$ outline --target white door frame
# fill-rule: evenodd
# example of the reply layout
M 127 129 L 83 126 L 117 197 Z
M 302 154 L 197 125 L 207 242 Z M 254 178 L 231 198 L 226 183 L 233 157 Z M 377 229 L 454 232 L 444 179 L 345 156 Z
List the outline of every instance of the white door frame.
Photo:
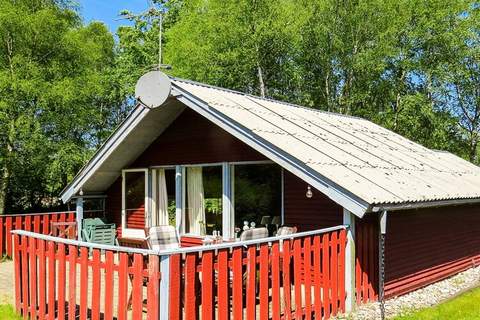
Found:
M 150 204 L 149 199 L 149 172 L 148 168 L 138 168 L 134 169 L 126 169 L 122 170 L 122 237 L 139 238 L 145 238 L 145 229 L 135 229 L 126 227 L 126 197 L 125 199 L 126 183 L 125 174 L 131 172 L 144 172 L 145 176 L 145 195 L 144 199 L 145 217 L 144 215 L 145 223 L 145 228 L 149 222 L 147 220 L 149 216 L 149 208 Z

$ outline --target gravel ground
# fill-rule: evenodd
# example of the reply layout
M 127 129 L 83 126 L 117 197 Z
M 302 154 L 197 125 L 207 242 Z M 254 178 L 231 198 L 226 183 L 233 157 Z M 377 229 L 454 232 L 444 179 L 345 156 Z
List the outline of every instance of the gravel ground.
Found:
M 14 282 L 13 278 L 14 270 L 14 266 L 13 261 L 9 260 L 8 261 L 0 262 L 0 304 L 13 304 L 14 286 Z
M 387 300 L 385 303 L 386 314 L 387 318 L 391 318 L 441 303 L 454 297 L 465 290 L 476 286 L 480 286 L 480 267 L 470 269 L 444 280 L 415 291 L 408 294 Z M 347 315 L 340 315 L 335 319 L 363 320 L 380 319 L 380 312 L 379 303 L 370 303 L 360 306 L 354 313 Z

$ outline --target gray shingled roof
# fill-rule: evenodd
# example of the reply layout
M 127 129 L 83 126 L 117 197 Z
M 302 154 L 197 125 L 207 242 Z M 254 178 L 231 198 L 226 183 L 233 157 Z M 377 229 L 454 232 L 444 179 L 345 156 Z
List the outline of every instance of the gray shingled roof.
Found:
M 261 98 L 241 93 L 183 80 L 173 79 L 173 85 L 181 92 L 186 92 L 208 105 L 211 111 L 220 113 L 229 119 L 245 128 L 249 133 L 266 141 L 294 158 L 300 163 L 371 205 L 392 204 L 475 198 L 480 198 L 480 168 L 452 154 L 428 149 L 393 132 L 364 119 L 325 112 Z

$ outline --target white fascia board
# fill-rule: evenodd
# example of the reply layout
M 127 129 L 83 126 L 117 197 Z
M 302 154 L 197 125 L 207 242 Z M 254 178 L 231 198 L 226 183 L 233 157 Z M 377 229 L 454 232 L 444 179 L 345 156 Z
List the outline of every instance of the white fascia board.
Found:
M 302 163 L 290 155 L 276 147 L 264 139 L 254 134 L 240 124 L 221 113 L 210 108 L 208 104 L 172 82 L 172 91 L 178 100 L 206 118 L 254 149 L 280 165 L 323 193 L 331 199 L 360 218 L 362 218 L 369 208 L 369 204 L 350 192 L 338 186 L 330 180 L 307 167 Z
M 99 149 L 89 162 L 88 162 L 69 185 L 61 192 L 61 200 L 65 203 L 69 201 L 81 189 L 84 184 L 96 171 L 111 154 L 130 133 L 137 125 L 148 113 L 149 109 L 139 105 L 132 112 Z

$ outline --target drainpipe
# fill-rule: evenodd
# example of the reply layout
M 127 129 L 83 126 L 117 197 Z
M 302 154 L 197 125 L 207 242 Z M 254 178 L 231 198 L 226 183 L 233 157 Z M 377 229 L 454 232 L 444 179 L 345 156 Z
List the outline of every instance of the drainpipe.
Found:
M 345 253 L 345 290 L 346 296 L 345 311 L 350 312 L 354 310 L 356 301 L 355 296 L 355 256 L 356 258 L 355 249 L 355 215 L 346 209 L 343 209 L 343 224 L 349 226 L 347 230 L 347 241 Z
M 385 274 L 385 243 L 387 220 L 387 211 L 385 210 L 381 212 L 379 222 L 380 231 L 379 236 L 379 296 L 381 319 L 384 320 L 385 318 L 385 311 L 384 296 Z

